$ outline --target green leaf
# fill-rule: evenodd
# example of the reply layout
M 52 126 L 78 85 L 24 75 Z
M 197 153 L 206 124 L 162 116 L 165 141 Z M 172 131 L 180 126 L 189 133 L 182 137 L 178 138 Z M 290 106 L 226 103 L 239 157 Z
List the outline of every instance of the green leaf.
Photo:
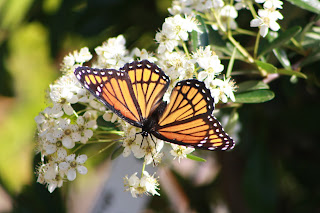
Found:
M 272 64 L 264 62 L 257 60 L 255 60 L 256 65 L 260 68 L 268 73 L 277 73 L 277 68 L 272 65 Z
M 283 67 L 287 69 L 291 69 L 291 64 L 289 60 L 285 51 L 281 48 L 275 48 L 274 50 L 273 48 L 273 52 L 276 57 Z
M 233 134 L 232 133 L 235 128 L 235 127 L 238 123 L 239 118 L 239 114 L 236 110 L 236 108 L 234 108 L 234 109 L 230 115 L 227 123 L 224 127 L 225 131 L 229 133 L 229 134 Z
M 115 149 L 111 155 L 111 160 L 113 160 L 120 156 L 123 152 L 124 148 L 123 146 L 119 146 L 119 147 Z
M 289 0 L 287 0 L 291 3 L 306 10 L 319 14 L 320 14 L 320 1 L 318 0 Z
M 272 100 L 275 96 L 273 92 L 270 90 L 255 90 L 253 91 L 238 93 L 235 94 L 236 101 L 234 102 L 241 103 L 261 103 Z
M 196 51 L 199 44 L 198 36 L 198 32 L 194 31 L 192 31 L 191 34 L 191 39 L 193 50 L 194 51 Z
M 200 24 L 198 27 L 199 28 L 201 32 L 193 31 L 192 34 L 193 49 L 196 50 L 199 46 L 203 46 L 204 47 L 208 45 L 209 45 L 209 39 L 208 30 L 206 25 L 202 17 L 198 15 L 197 17 L 196 17 Z
M 251 80 L 250 81 L 246 81 L 238 84 L 237 94 L 238 93 L 250 91 L 264 89 L 269 89 L 269 86 L 265 83 L 263 81 Z
M 278 69 L 278 73 L 283 75 L 296 76 L 302 78 L 307 79 L 307 76 L 303 73 L 296 71 L 295 71 L 288 69 Z
M 258 57 L 260 57 L 265 54 L 268 53 L 274 49 L 279 47 L 287 42 L 301 31 L 301 27 L 297 26 L 295 26 L 285 31 L 280 34 L 279 34 L 278 38 L 275 39 L 267 45 L 267 47 L 260 52 Z
M 212 29 L 212 27 L 206 28 L 208 29 L 209 41 L 211 45 L 212 43 L 215 47 L 224 48 L 226 47 L 226 43 L 224 39 L 223 39 L 221 34 L 217 31 Z
M 188 158 L 192 160 L 194 160 L 200 162 L 206 162 L 206 160 L 202 158 L 191 154 L 187 154 L 187 158 Z

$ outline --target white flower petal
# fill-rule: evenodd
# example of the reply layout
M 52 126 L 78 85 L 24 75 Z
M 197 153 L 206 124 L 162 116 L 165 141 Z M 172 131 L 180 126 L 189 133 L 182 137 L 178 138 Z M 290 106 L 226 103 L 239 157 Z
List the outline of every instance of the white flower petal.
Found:
M 270 22 L 270 29 L 274 31 L 278 31 L 280 29 L 280 25 L 276 22 Z
M 88 129 L 84 131 L 84 136 L 88 139 L 92 137 L 93 135 L 93 131 L 89 129 Z
M 69 168 L 70 164 L 66 162 L 63 162 L 59 163 L 59 169 L 63 171 L 65 171 Z
M 63 148 L 58 148 L 57 152 L 58 160 L 60 161 L 64 160 L 67 156 L 67 151 Z
M 53 183 L 49 183 L 48 186 L 48 191 L 51 193 L 55 190 L 57 186 L 57 182 L 51 182 Z
M 77 119 L 77 124 L 81 126 L 83 126 L 85 123 L 83 116 L 79 116 Z
M 55 144 L 51 144 L 48 143 L 44 144 L 44 148 L 47 154 L 49 154 L 49 155 L 54 153 L 55 151 L 56 153 L 57 148 Z
M 263 22 L 259 19 L 254 19 L 250 21 L 250 27 L 256 27 L 261 26 L 259 25 Z
M 64 112 L 68 115 L 72 115 L 74 111 L 71 105 L 69 104 L 63 104 L 63 108 Z
M 76 173 L 75 169 L 69 169 L 67 173 L 67 178 L 69 181 L 73 181 L 76 177 Z
M 267 25 L 262 25 L 260 28 L 260 34 L 263 38 L 264 37 L 268 34 L 268 29 L 269 29 Z
M 69 162 L 71 162 L 75 160 L 75 154 L 70 154 L 70 155 L 66 157 L 66 161 Z
M 77 170 L 80 174 L 85 175 L 83 174 L 87 174 L 88 171 L 86 167 L 81 165 L 82 166 L 77 166 Z
M 81 155 L 80 155 L 76 158 L 76 162 L 80 164 L 81 164 L 85 163 L 87 159 L 87 155 L 83 154 Z
M 63 136 L 62 141 L 63 146 L 69 149 L 73 148 L 75 145 L 74 141 L 70 138 L 72 137 L 64 137 Z

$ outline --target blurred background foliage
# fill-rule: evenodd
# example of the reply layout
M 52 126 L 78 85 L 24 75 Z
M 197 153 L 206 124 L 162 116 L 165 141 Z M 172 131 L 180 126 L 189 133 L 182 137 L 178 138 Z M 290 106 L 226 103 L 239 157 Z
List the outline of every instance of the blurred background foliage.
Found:
M 92 50 L 108 38 L 123 34 L 127 41 L 128 50 L 134 47 L 144 48 L 150 51 L 155 51 L 154 35 L 168 15 L 167 9 L 172 3 L 167 0 L 23 0 L 5 0 L 0 2 L 0 168 L 0 211 L 31 212 L 63 212 L 68 210 L 65 199 L 59 190 L 51 194 L 42 185 L 35 183 L 36 179 L 34 172 L 34 137 L 36 126 L 34 118 L 46 105 L 46 88 L 60 75 L 59 67 L 63 57 L 72 51 L 87 46 Z M 239 143 L 233 151 L 226 153 L 205 153 L 205 155 L 214 155 L 218 159 L 221 169 L 214 181 L 198 187 L 175 171 L 173 173 L 186 194 L 190 206 L 197 212 L 212 212 L 211 204 L 220 200 L 233 212 L 320 212 L 320 184 L 318 180 L 320 173 L 319 165 L 320 159 L 319 123 L 320 119 L 319 71 L 320 63 L 318 56 L 313 62 L 303 68 L 302 72 L 308 76 L 308 80 L 300 79 L 294 83 L 290 82 L 289 77 L 282 77 L 273 81 L 269 85 L 276 97 L 268 103 L 243 105 L 239 110 L 241 129 Z M 315 15 L 284 1 L 284 20 L 279 23 L 285 28 L 295 25 L 305 26 Z M 170 206 L 170 195 L 161 191 L 161 197 L 153 197 L 146 208 L 152 209 L 156 212 L 175 212 Z M 237 21 L 249 25 L 250 17 L 244 12 L 239 14 Z M 255 42 L 239 36 L 239 42 Z M 302 57 L 296 59 L 297 63 Z M 91 177 L 87 174 L 86 179 Z

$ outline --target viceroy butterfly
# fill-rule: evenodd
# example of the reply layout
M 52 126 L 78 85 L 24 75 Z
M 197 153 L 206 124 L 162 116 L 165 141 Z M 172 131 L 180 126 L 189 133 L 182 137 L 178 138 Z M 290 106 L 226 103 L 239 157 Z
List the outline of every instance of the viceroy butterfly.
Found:
M 127 63 L 121 70 L 109 69 L 101 69 L 86 67 L 77 67 L 74 73 L 76 77 L 86 89 L 87 89 L 100 101 L 121 118 L 130 124 L 143 129 L 141 133 L 144 137 L 150 134 L 159 139 L 179 145 L 183 145 L 200 149 L 213 150 L 228 150 L 234 148 L 234 141 L 224 130 L 220 123 L 212 114 L 214 107 L 214 101 L 209 90 L 205 86 L 203 82 L 193 79 L 183 80 L 177 83 L 172 91 L 169 103 L 163 101 L 163 97 L 169 86 L 170 79 L 157 65 L 146 60 L 138 62 Z

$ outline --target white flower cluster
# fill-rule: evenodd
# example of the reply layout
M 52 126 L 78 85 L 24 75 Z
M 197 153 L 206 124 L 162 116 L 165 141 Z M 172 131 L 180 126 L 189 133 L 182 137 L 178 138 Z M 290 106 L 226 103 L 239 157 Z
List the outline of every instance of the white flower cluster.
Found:
M 173 15 L 177 15 L 177 14 L 194 16 L 201 13 L 207 18 L 211 25 L 214 30 L 221 30 L 225 33 L 227 28 L 234 30 L 238 27 L 237 23 L 235 20 L 238 16 L 238 10 L 244 9 L 250 9 L 249 4 L 253 4 L 251 1 L 243 0 L 235 0 L 235 5 L 230 5 L 230 3 L 222 0 L 173 0 L 172 7 L 167 10 Z M 250 23 L 250 27 L 259 27 L 261 36 L 266 37 L 269 28 L 274 31 L 278 31 L 280 29 L 280 25 L 276 22 L 283 19 L 282 15 L 278 9 L 282 9 L 283 2 L 280 0 L 255 0 L 256 3 L 263 3 L 263 9 L 258 9 L 258 16 L 253 19 Z M 255 13 L 252 14 L 255 16 Z
M 137 177 L 137 173 L 135 173 L 128 178 L 128 176 L 127 175 L 124 179 L 124 183 L 125 187 L 127 187 L 126 191 L 130 191 L 132 195 L 132 197 L 136 198 L 138 194 L 139 195 L 145 194 L 150 195 L 156 195 L 160 196 L 160 195 L 157 191 L 159 184 L 157 178 L 154 177 L 155 174 L 151 176 L 150 175 L 147 171 L 143 171 L 142 174 L 143 174 L 141 178 L 140 179 Z
M 50 90 L 48 96 L 52 106 L 45 109 L 34 118 L 37 124 L 37 144 L 36 148 L 37 152 L 41 154 L 41 164 L 38 168 L 37 172 L 38 176 L 38 183 L 47 184 L 49 192 L 53 192 L 58 187 L 62 186 L 64 180 L 73 181 L 76 177 L 76 171 L 81 174 L 87 174 L 87 169 L 83 165 L 87 159 L 87 156 L 82 154 L 77 156 L 71 152 L 77 143 L 81 144 L 86 144 L 89 139 L 93 136 L 93 132 L 97 127 L 96 121 L 97 113 L 90 108 L 83 113 L 79 114 L 73 109 L 72 104 L 81 103 L 89 106 L 93 99 L 89 92 L 83 88 L 75 77 L 73 73 L 74 68 L 91 59 L 92 56 L 87 48 L 82 48 L 79 52 L 75 51 L 64 58 L 64 63 L 62 67 L 64 75 L 58 79 L 55 83 L 49 86 Z
M 87 169 L 84 165 L 87 159 L 87 155 L 81 154 L 76 155 L 76 151 L 88 142 L 102 141 L 102 134 L 94 134 L 98 127 L 96 120 L 100 115 L 105 120 L 113 123 L 117 122 L 124 136 L 122 146 L 124 147 L 123 156 L 127 158 L 131 153 L 137 158 L 143 158 L 144 166 L 150 164 L 159 164 L 163 156 L 162 149 L 165 143 L 151 135 L 145 136 L 139 134 L 142 130 L 130 125 L 122 120 L 116 115 L 110 111 L 106 111 L 104 105 L 99 102 L 84 88 L 80 84 L 73 74 L 75 68 L 90 60 L 92 56 L 87 47 L 75 52 L 64 58 L 62 67 L 63 75 L 54 84 L 50 85 L 49 97 L 52 105 L 41 112 L 35 119 L 38 127 L 37 150 L 42 156 L 42 162 L 37 171 L 39 182 L 47 185 L 50 192 L 63 185 L 63 181 L 76 179 L 76 173 L 87 174 Z M 210 89 L 216 103 L 220 101 L 225 102 L 234 100 L 233 92 L 235 88 L 233 80 L 218 78 L 224 68 L 219 58 L 209 46 L 198 48 L 192 55 L 188 51 L 187 42 L 189 38 L 189 33 L 193 31 L 200 32 L 197 23 L 190 12 L 190 16 L 183 17 L 178 14 L 166 19 L 160 32 L 156 33 L 156 40 L 159 45 L 156 54 L 149 53 L 144 49 L 135 48 L 131 51 L 127 50 L 125 44 L 125 38 L 121 35 L 115 38 L 111 38 L 95 49 L 98 58 L 92 62 L 92 67 L 117 69 L 134 60 L 141 60 L 145 59 L 158 64 L 171 79 L 170 89 L 165 95 L 164 99 L 168 100 L 172 87 L 180 80 L 196 77 L 205 82 L 206 86 Z M 156 178 L 143 169 L 140 180 L 135 172 L 130 178 L 125 177 L 125 185 L 133 197 L 144 194 L 159 195 L 157 191 L 159 185 Z M 194 149 L 176 145 L 172 145 L 171 156 L 180 160 L 187 157 Z M 75 105 L 81 105 L 79 112 L 75 110 Z M 211 7 L 218 7 L 213 1 Z
M 273 31 L 277 31 L 280 29 L 280 25 L 276 22 L 279 20 L 282 20 L 283 18 L 282 14 L 276 9 L 282 9 L 282 6 L 283 2 L 279 0 L 254 0 L 258 3 L 263 3 L 263 9 L 259 9 L 258 12 L 258 16 L 250 22 L 250 26 L 253 27 L 259 27 L 260 29 L 260 34 L 263 38 L 264 37 L 268 34 L 268 30 L 269 28 Z

